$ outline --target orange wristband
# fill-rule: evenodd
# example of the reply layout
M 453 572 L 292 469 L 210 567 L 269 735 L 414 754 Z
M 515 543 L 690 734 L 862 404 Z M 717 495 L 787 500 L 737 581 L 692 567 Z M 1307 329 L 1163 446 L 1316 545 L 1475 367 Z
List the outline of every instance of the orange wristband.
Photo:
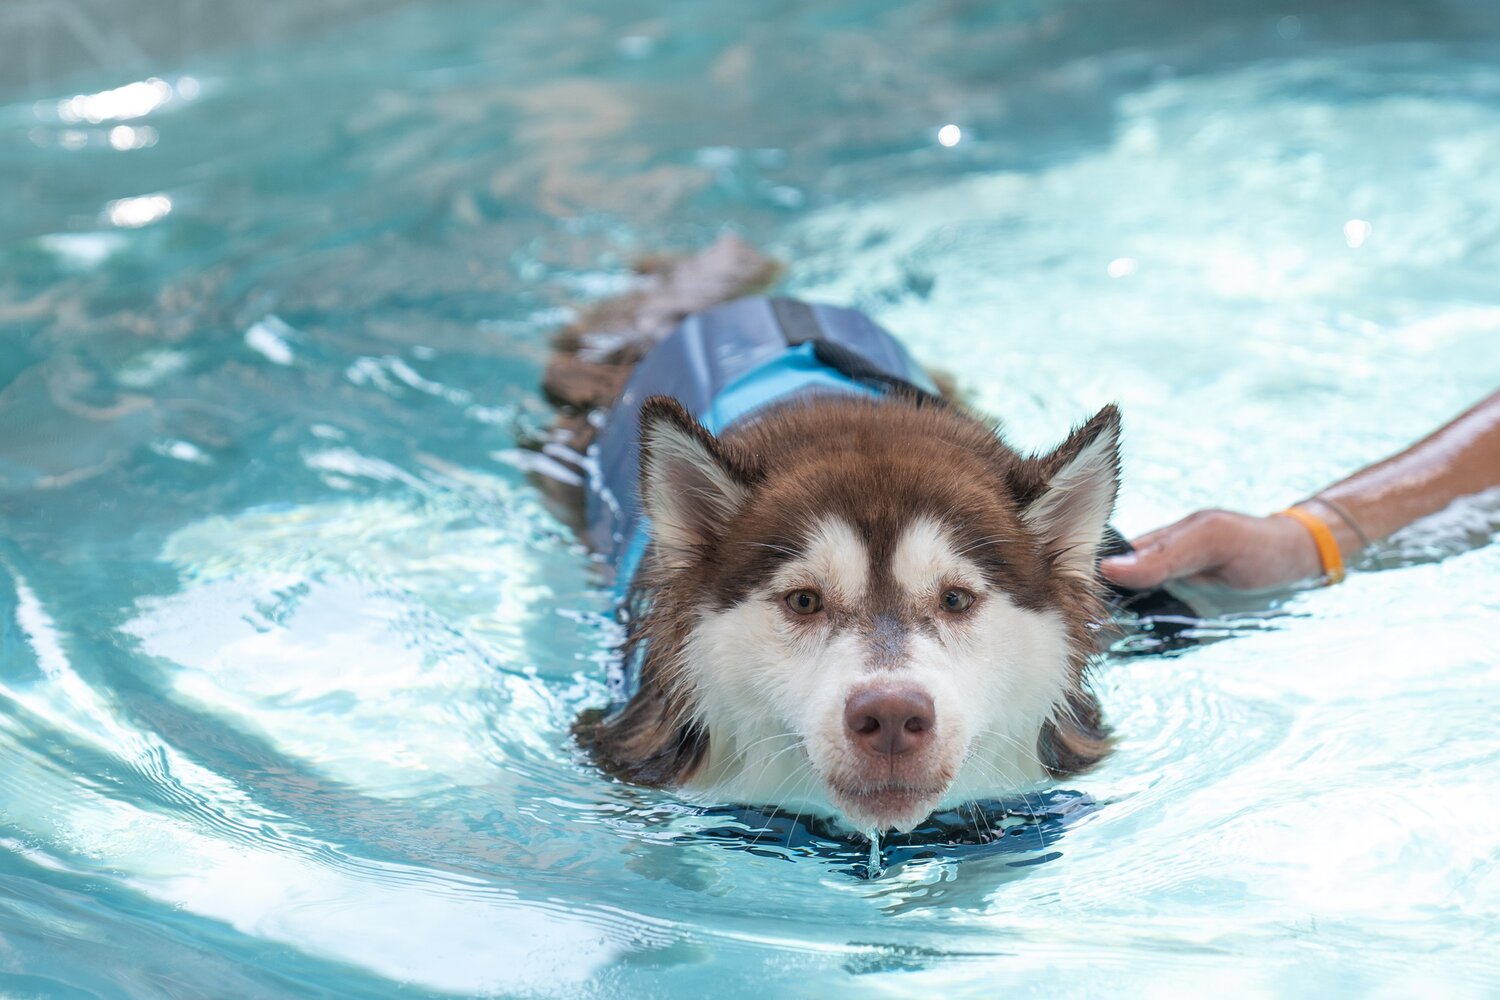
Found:
M 1343 580 L 1345 575 L 1342 555 L 1338 545 L 1329 527 L 1320 519 L 1309 511 L 1295 506 L 1279 512 L 1275 516 L 1283 516 L 1298 521 L 1312 536 L 1324 574 L 1329 585 L 1337 584 Z

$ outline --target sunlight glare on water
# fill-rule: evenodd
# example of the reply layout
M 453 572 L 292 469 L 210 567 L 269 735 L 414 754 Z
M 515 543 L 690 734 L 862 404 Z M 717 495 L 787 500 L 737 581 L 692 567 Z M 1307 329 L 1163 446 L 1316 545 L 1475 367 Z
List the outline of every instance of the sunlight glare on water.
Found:
M 1208 504 L 1271 511 L 1423 434 L 1500 384 L 1500 16 L 1476 3 L 1226 4 L 1044 2 L 973 7 L 867 2 L 845 5 L 587 3 L 567 16 L 551 6 L 377 3 L 378 13 L 256 44 L 200 47 L 129 74 L 85 69 L 0 93 L 0 453 L 0 994 L 21 996 L 804 995 L 832 990 L 1080 995 L 1114 991 L 1480 996 L 1500 991 L 1496 705 L 1500 700 L 1500 547 L 1455 552 L 1500 524 L 1495 492 L 1406 537 L 1416 563 L 1292 598 L 1283 617 L 1222 622 L 1228 640 L 1165 656 L 1114 656 L 1097 675 L 1119 751 L 998 834 L 1013 850 L 926 850 L 891 837 L 836 843 L 611 781 L 587 764 L 569 734 L 578 711 L 601 703 L 619 629 L 595 565 L 527 477 L 519 441 L 549 418 L 537 386 L 551 332 L 582 302 L 627 288 L 629 261 L 660 249 L 698 247 L 729 226 L 786 260 L 791 294 L 864 308 L 959 383 L 1022 447 L 1044 447 L 1107 400 L 1120 402 L 1127 427 L 1119 526 L 1137 533 Z

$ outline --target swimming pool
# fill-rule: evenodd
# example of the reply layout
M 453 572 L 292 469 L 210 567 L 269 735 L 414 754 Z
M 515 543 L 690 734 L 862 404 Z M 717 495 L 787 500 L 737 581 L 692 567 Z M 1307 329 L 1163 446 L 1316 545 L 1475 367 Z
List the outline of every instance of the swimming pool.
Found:
M 1120 527 L 1138 532 L 1207 504 L 1271 510 L 1423 433 L 1500 384 L 1500 11 L 1479 3 L 1091 3 L 594 3 L 409 6 L 262 46 L 206 49 L 133 75 L 85 73 L 0 97 L 0 702 L 0 995 L 21 996 L 809 995 L 849 986 L 877 993 L 1491 995 L 1500 989 L 1500 739 L 1500 546 L 1297 595 L 1278 619 L 1225 622 L 1233 641 L 1106 663 L 1099 684 L 1122 746 L 1100 771 L 1066 785 L 1099 805 L 1030 852 L 903 858 L 872 882 L 829 846 L 735 838 L 732 818 L 604 780 L 576 752 L 567 730 L 578 709 L 601 702 L 614 633 L 609 602 L 586 555 L 528 482 L 517 436 L 548 419 L 536 389 L 549 332 L 575 303 L 619 289 L 636 254 L 703 244 L 728 225 L 789 261 L 792 293 L 867 309 L 926 361 L 951 369 L 1019 444 L 1039 447 L 1112 398 L 1127 420 Z

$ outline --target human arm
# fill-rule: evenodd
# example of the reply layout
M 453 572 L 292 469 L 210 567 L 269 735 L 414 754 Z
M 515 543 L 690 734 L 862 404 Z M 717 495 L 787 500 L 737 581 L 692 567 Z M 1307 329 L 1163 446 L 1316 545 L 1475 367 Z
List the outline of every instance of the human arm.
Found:
M 1365 547 L 1463 497 L 1500 484 L 1500 392 L 1496 392 L 1416 444 L 1334 483 L 1296 505 L 1326 526 L 1346 563 L 1353 560 Z M 1323 567 L 1311 531 L 1296 519 L 1282 515 L 1254 516 L 1219 510 L 1200 511 L 1133 541 L 1136 552 L 1103 560 L 1100 567 L 1107 579 L 1134 589 L 1147 589 L 1175 578 L 1247 590 L 1269 588 L 1320 575 Z

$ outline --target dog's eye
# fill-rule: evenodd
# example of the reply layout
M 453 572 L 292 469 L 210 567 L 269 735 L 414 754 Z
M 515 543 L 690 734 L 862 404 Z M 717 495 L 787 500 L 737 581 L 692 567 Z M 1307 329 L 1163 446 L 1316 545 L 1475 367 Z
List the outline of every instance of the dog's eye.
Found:
M 975 600 L 974 595 L 969 591 L 959 588 L 949 588 L 942 593 L 940 600 L 941 607 L 946 612 L 953 614 L 958 614 L 968 610 Z
M 816 590 L 808 589 L 800 589 L 788 593 L 784 599 L 787 606 L 795 613 L 801 615 L 813 615 L 822 609 L 822 597 Z

